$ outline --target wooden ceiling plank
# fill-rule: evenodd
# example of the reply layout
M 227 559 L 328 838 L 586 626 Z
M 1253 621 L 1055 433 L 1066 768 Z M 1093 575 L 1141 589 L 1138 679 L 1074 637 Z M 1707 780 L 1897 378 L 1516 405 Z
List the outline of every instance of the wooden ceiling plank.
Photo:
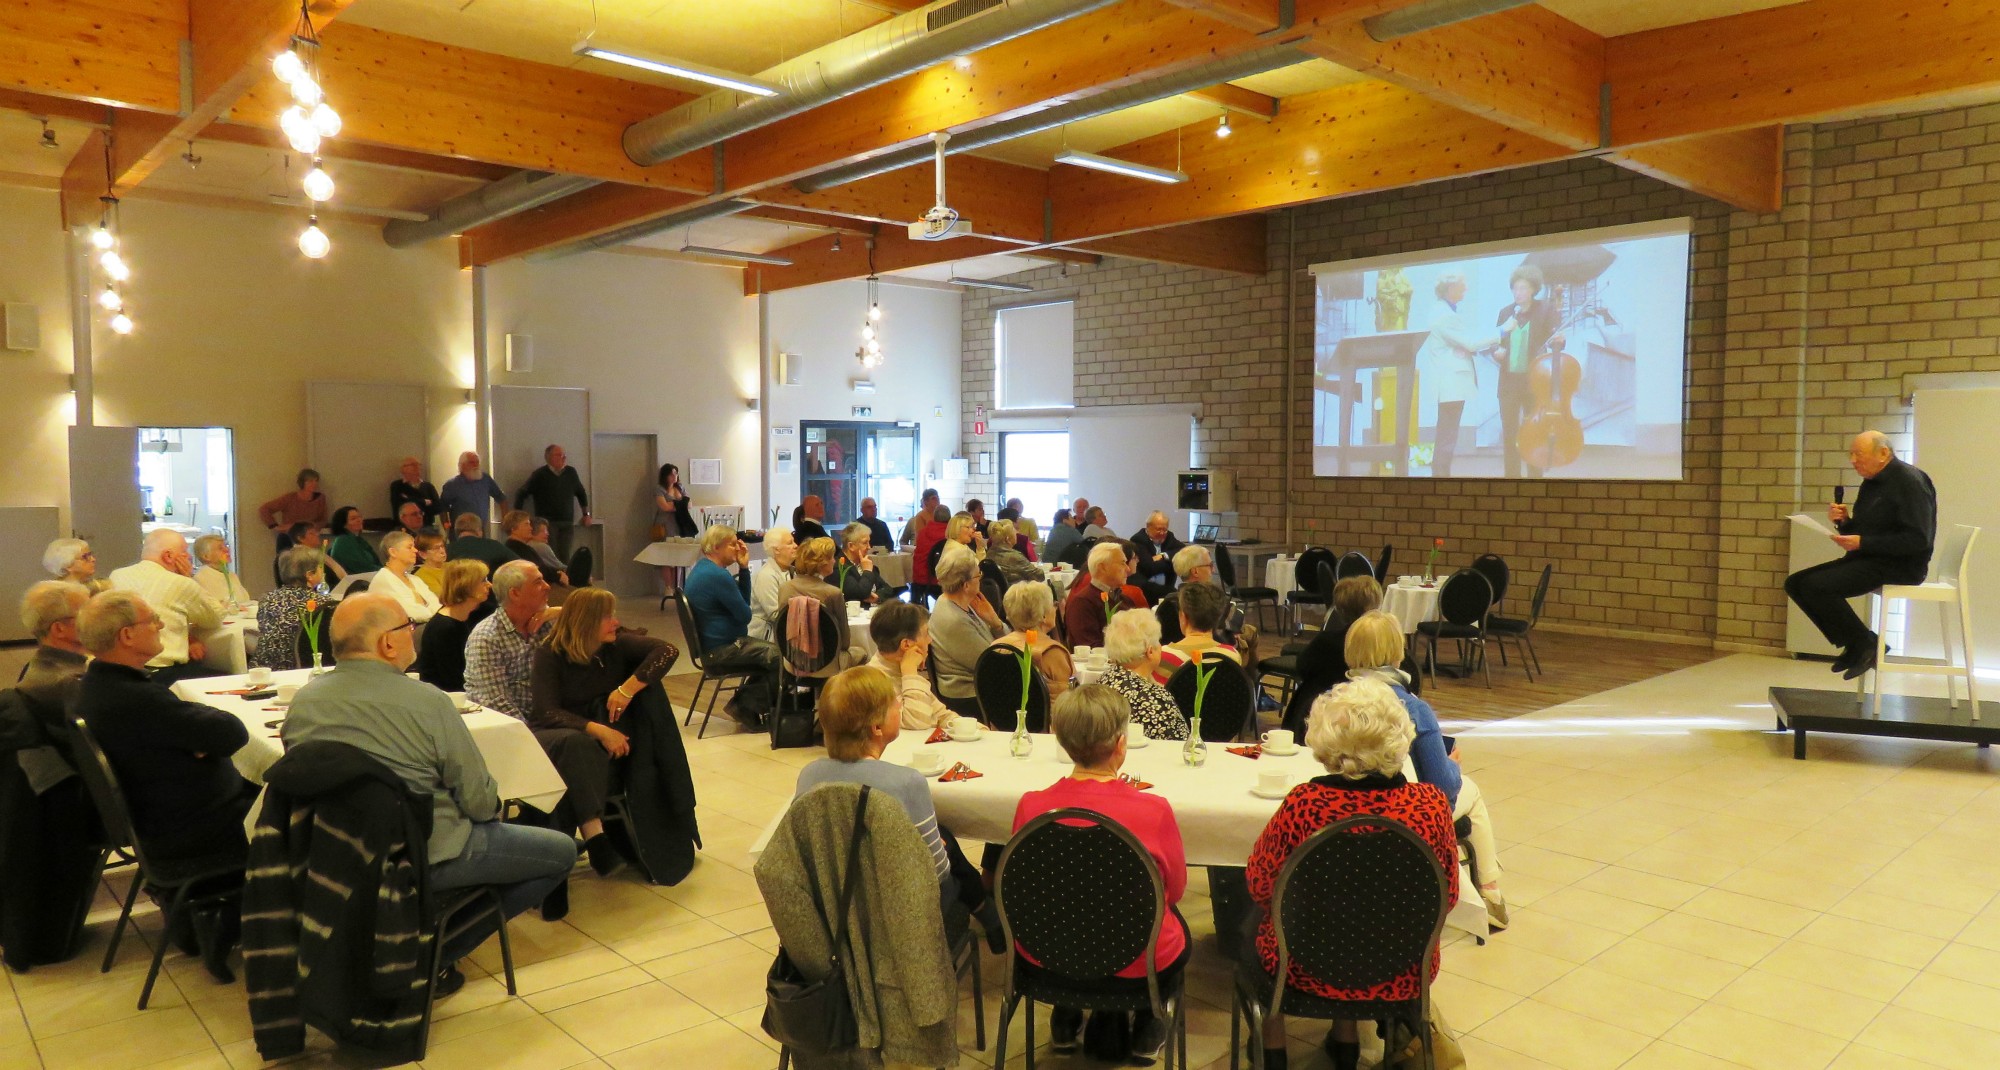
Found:
M 46 119 L 60 119 L 100 128 L 110 126 L 112 109 L 105 105 L 13 89 L 0 88 L 0 110 L 15 111 Z
M 1622 166 L 1745 210 L 1765 214 L 1775 212 L 1782 206 L 1784 126 L 1772 125 L 1649 144 L 1611 154 L 1610 159 Z
M 1802 121 L 1852 109 L 1899 103 L 1917 107 L 1926 98 L 2000 85 L 2000 0 L 1810 0 L 1804 3 L 1620 36 L 1607 40 L 1606 78 L 1611 84 L 1612 144 L 1623 146 L 1769 124 Z
M 1193 266 L 1249 275 L 1264 275 L 1269 269 L 1267 247 L 1268 221 L 1260 213 L 1209 220 L 1097 239 L 1075 247 L 1096 253 L 1185 266 Z M 1030 255 L 1047 255 L 1055 250 L 1036 250 Z
M 177 112 L 181 106 L 180 44 L 187 31 L 187 0 L 10 0 L 0 7 L 0 86 L 94 103 L 113 104 L 165 113 Z

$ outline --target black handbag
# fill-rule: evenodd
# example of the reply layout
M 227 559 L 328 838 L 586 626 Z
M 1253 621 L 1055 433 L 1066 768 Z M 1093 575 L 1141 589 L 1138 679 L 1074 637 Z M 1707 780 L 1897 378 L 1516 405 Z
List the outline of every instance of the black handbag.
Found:
M 767 976 L 767 1006 L 761 1022 L 765 1033 L 787 1047 L 811 1055 L 854 1049 L 859 1043 L 858 1024 L 850 1002 L 844 961 L 849 951 L 845 936 L 849 905 L 858 874 L 860 842 L 864 832 L 865 809 L 871 788 L 864 784 L 858 797 L 844 880 L 837 907 L 838 930 L 828 925 L 831 966 L 824 979 L 808 981 L 781 947 Z

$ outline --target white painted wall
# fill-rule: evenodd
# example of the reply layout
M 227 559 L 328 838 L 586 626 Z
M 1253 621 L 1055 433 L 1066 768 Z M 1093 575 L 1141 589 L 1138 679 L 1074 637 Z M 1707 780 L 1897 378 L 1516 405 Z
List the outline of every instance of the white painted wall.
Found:
M 941 470 L 942 459 L 958 452 L 961 327 L 959 292 L 885 284 L 878 287 L 884 315 L 879 325 L 886 363 L 871 372 L 862 368 L 855 356 L 867 307 L 865 281 L 847 281 L 783 291 L 767 296 L 767 332 L 773 377 L 777 374 L 777 352 L 796 354 L 802 370 L 798 386 L 769 385 L 764 398 L 771 428 L 796 427 L 803 420 L 917 421 L 920 426 L 921 473 Z M 780 507 L 782 520 L 800 499 L 799 457 L 804 447 L 796 430 L 790 439 L 774 436 L 764 449 L 764 463 L 770 467 L 771 506 Z M 795 451 L 792 473 L 776 472 L 775 451 L 780 445 Z M 922 485 L 940 485 L 948 505 L 959 505 L 963 490 L 926 478 Z M 851 380 L 869 378 L 877 384 L 874 394 L 855 393 Z M 855 417 L 852 407 L 871 406 L 871 416 Z M 900 531 L 900 519 L 885 517 L 893 530 Z M 830 517 L 840 523 L 853 518 Z

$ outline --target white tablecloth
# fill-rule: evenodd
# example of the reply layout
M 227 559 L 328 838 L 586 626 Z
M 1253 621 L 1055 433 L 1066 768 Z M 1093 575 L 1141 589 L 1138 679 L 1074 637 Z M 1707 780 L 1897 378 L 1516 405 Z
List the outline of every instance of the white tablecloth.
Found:
M 1250 759 L 1228 753 L 1225 744 L 1209 743 L 1207 763 L 1199 769 L 1182 765 L 1179 741 L 1155 741 L 1130 751 L 1123 770 L 1155 785 L 1152 790 L 1171 801 L 1190 865 L 1244 866 L 1255 841 L 1279 805 L 1279 800 L 1251 793 L 1260 771 L 1282 768 L 1293 785 L 1326 772 L 1304 746 L 1291 756 Z M 939 743 L 947 767 L 962 760 L 984 776 L 977 779 L 947 783 L 932 779 L 932 793 L 939 821 L 961 837 L 1002 844 L 1011 837 L 1014 811 L 1023 793 L 1048 787 L 1072 768 L 1052 735 L 1035 735 L 1035 753 L 1029 759 L 1014 759 L 1008 752 L 1009 736 L 989 731 L 979 741 Z M 883 760 L 905 765 L 927 734 L 904 731 L 885 753 Z
M 848 611 L 849 646 L 860 648 L 868 657 L 873 657 L 877 650 L 869 630 L 869 612 L 850 605 Z
M 199 637 L 207 648 L 206 656 L 201 660 L 203 665 L 223 673 L 240 674 L 248 670 L 248 654 L 255 650 L 257 632 L 256 605 L 251 602 L 248 609 L 227 613 L 220 628 Z
M 1413 634 L 1418 623 L 1429 620 L 1435 615 L 1439 599 L 1439 587 L 1406 586 L 1392 584 L 1385 588 L 1382 609 L 1396 617 L 1406 634 Z
M 546 812 L 560 800 L 566 788 L 527 725 L 501 713 L 481 710 L 465 715 L 465 722 L 504 799 L 518 799 Z M 231 758 L 241 775 L 261 785 L 265 771 L 284 754 L 277 726 L 285 715 L 268 700 L 249 702 L 235 695 L 213 693 L 247 687 L 245 675 L 183 680 L 172 688 L 181 699 L 206 704 L 236 716 L 249 729 L 250 741 Z M 311 677 L 311 669 L 299 669 L 273 673 L 272 684 L 305 684 Z
M 1068 592 L 1081 573 L 1076 569 L 1064 567 L 1060 569 L 1048 566 L 1039 566 L 1044 576 L 1052 585 L 1059 601 L 1067 597 Z
M 1264 572 L 1263 585 L 1276 591 L 1280 602 L 1284 601 L 1289 593 L 1296 589 L 1296 573 L 1297 555 L 1283 555 L 1266 562 Z
M 694 538 L 672 538 L 649 544 L 634 557 L 634 561 L 658 567 L 671 567 L 690 568 L 699 560 L 698 540 Z
M 910 583 L 913 554 L 904 552 L 884 552 L 876 551 L 871 553 L 876 568 L 884 583 L 894 587 L 903 587 Z

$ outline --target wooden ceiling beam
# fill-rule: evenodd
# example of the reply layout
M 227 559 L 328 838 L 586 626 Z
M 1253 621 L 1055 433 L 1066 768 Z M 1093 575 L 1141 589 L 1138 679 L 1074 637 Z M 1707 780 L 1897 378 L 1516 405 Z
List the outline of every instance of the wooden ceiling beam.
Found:
M 14 89 L 0 88 L 0 110 L 24 113 L 43 119 L 57 119 L 98 128 L 109 127 L 113 109 L 106 105 Z
M 616 184 L 605 184 L 536 208 L 471 228 L 460 237 L 460 260 L 463 267 L 482 266 L 574 242 L 628 225 L 634 220 L 655 218 L 696 204 L 708 198 L 682 192 Z
M 1256 119 L 1267 120 L 1276 116 L 1281 105 L 1278 98 L 1248 90 L 1231 84 L 1224 83 L 1204 89 L 1193 91 L 1185 95 L 1210 103 L 1215 104 L 1229 112 Z
M 927 142 L 933 131 L 963 132 L 1202 64 L 1268 47 L 1269 42 L 1159 0 L 1125 0 L 1112 6 L 974 53 L 963 68 L 946 62 L 731 139 L 724 153 L 725 188 L 740 195 L 836 165 Z
M 770 293 L 833 281 L 868 277 L 872 269 L 877 274 L 998 254 L 1023 253 L 1021 247 L 984 238 L 970 237 L 941 242 L 912 241 L 900 227 L 883 226 L 875 233 L 872 261 L 867 241 L 848 237 L 835 249 L 834 235 L 822 235 L 772 251 L 795 261 L 790 267 L 750 266 L 744 270 L 744 294 Z M 1055 250 L 1041 250 L 1023 254 L 1070 261 Z
M 1712 198 L 1742 210 L 1768 215 L 1782 207 L 1784 130 L 1780 124 L 1712 134 L 1700 135 L 1625 149 L 1608 157 L 1614 162 L 1635 171 Z
M 1802 3 L 1615 37 L 1607 41 L 1606 79 L 1611 85 L 1611 143 L 1624 146 L 1763 125 L 1807 120 L 1849 110 L 1896 104 L 1918 107 L 1926 99 L 2000 86 L 2000 0 L 1901 0 L 1887 4 L 1864 0 L 1812 0 Z
M 953 157 L 949 166 L 949 201 L 973 226 L 975 235 L 1023 244 L 1039 244 L 1047 241 L 1045 203 L 1049 174 L 1039 169 L 966 155 Z M 752 200 L 905 226 L 934 205 L 934 174 L 927 168 L 907 168 L 814 193 L 804 193 L 783 184 L 753 193 Z
M 1209 220 L 1091 240 L 1074 247 L 1096 253 L 1169 264 L 1199 267 L 1250 275 L 1264 275 L 1269 269 L 1267 246 L 1268 222 L 1260 213 Z M 1037 249 L 1030 255 L 1049 255 L 1057 250 Z
M 460 158 L 387 147 L 340 138 L 323 141 L 321 152 L 325 157 L 390 169 L 484 181 L 496 181 L 515 173 L 517 169 Z M 287 152 L 291 151 L 285 135 L 274 129 L 217 121 L 203 129 L 194 140 L 251 146 Z

